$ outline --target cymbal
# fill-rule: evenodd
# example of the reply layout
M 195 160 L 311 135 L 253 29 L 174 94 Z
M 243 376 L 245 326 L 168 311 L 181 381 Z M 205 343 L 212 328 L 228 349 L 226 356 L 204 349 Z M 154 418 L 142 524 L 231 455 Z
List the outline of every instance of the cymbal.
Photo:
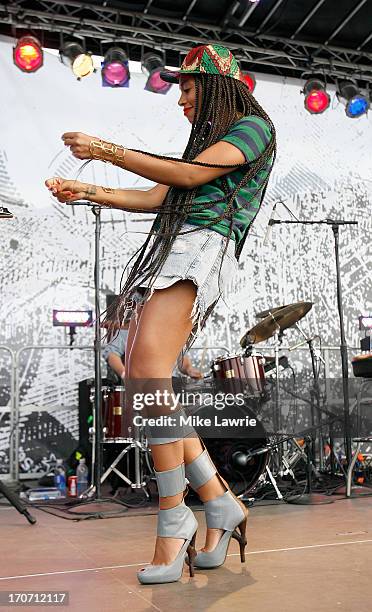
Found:
M 274 313 L 282 309 L 287 307 L 287 305 L 282 305 L 284 306 L 270 308 L 265 310 L 258 313 L 256 313 L 255 317 L 259 319 L 266 318 L 271 313 L 275 314 Z
M 276 311 L 272 310 L 270 314 L 263 319 L 252 328 L 241 338 L 240 345 L 244 348 L 250 344 L 255 344 L 263 341 L 273 336 L 277 330 L 281 332 L 291 327 L 307 314 L 312 308 L 312 302 L 299 302 L 276 309 Z

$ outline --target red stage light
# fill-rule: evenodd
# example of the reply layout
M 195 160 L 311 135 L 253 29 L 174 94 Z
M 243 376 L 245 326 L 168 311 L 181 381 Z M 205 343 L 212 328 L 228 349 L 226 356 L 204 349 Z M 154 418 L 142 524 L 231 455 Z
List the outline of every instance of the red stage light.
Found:
M 305 83 L 303 92 L 305 95 L 304 105 L 306 110 L 312 114 L 321 114 L 329 107 L 330 103 L 330 98 L 329 94 L 325 91 L 325 84 L 320 80 L 316 78 L 312 78 Z
M 21 70 L 28 73 L 35 72 L 43 65 L 43 51 L 40 42 L 35 37 L 29 36 L 25 36 L 20 38 L 13 50 L 13 59 L 16 66 Z
M 256 85 L 256 80 L 253 74 L 249 73 L 244 73 L 243 71 L 243 77 L 246 84 L 251 94 L 254 90 Z

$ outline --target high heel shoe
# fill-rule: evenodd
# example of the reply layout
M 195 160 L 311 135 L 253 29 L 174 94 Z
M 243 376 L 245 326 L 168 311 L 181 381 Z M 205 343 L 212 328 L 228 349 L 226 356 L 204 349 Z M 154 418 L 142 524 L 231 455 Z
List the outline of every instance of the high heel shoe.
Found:
M 226 558 L 229 544 L 232 537 L 239 542 L 241 562 L 245 563 L 245 548 L 247 544 L 246 534 L 247 512 L 231 491 L 227 490 L 216 498 L 204 503 L 207 527 L 211 528 L 225 530 L 216 546 L 212 551 L 206 552 L 202 551 L 198 552 L 194 561 L 194 566 L 199 568 L 210 569 L 215 568 L 223 564 Z M 195 460 L 186 466 L 186 476 L 192 488 L 196 490 L 205 484 L 215 475 L 216 475 L 227 489 L 226 484 L 219 475 L 206 449 Z
M 198 524 L 192 511 L 182 502 L 173 508 L 158 511 L 158 516 L 157 535 L 161 537 L 170 538 L 182 538 L 185 540 L 176 558 L 172 563 L 165 565 L 150 565 L 144 568 L 137 573 L 138 581 L 143 584 L 169 583 L 181 579 L 186 553 L 188 558 L 189 571 L 190 577 L 194 577 L 194 560 L 196 556 L 195 545 L 195 541 Z M 183 464 L 172 470 L 155 473 L 157 479 L 159 495 L 161 497 L 166 497 L 176 495 L 184 491 L 185 487 L 185 471 L 184 464 Z

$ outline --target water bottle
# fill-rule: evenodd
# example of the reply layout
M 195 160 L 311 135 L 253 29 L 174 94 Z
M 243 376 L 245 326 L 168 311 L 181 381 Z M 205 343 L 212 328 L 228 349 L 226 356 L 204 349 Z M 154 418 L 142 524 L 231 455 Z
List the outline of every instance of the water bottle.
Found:
M 66 472 L 63 464 L 63 460 L 62 459 L 58 459 L 56 465 L 54 477 L 54 482 L 55 486 L 60 492 L 62 497 L 66 497 Z
M 88 469 L 86 465 L 86 461 L 84 457 L 79 460 L 79 464 L 76 471 L 77 483 L 77 493 L 78 497 L 87 490 L 88 486 Z

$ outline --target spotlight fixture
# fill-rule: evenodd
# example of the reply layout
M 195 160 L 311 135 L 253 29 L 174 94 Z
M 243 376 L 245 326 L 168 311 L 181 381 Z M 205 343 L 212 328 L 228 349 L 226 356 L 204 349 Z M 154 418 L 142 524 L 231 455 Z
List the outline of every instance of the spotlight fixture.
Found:
M 129 85 L 130 73 L 128 63 L 128 58 L 125 52 L 120 47 L 111 47 L 105 54 L 101 67 L 102 85 L 109 87 L 128 87 Z
M 60 326 L 69 328 L 70 342 L 70 346 L 74 345 L 73 344 L 76 333 L 76 327 L 91 327 L 93 324 L 93 314 L 92 310 L 61 310 L 53 309 L 53 327 Z
M 327 110 L 330 104 L 330 97 L 326 90 L 325 82 L 318 77 L 311 77 L 306 81 L 302 92 L 305 96 L 304 105 L 307 111 L 312 114 L 320 114 Z
M 256 86 L 256 81 L 255 77 L 252 73 L 244 72 L 242 73 L 243 77 L 246 84 L 251 94 L 254 90 Z
M 171 84 L 166 82 L 161 79 L 160 74 L 161 71 L 164 70 L 164 61 L 160 56 L 153 53 L 145 54 L 142 60 L 141 65 L 142 70 L 148 78 L 145 86 L 145 90 L 150 91 L 154 93 L 165 94 L 169 91 Z
M 93 320 L 92 310 L 61 310 L 53 309 L 53 326 L 75 326 L 92 326 Z
M 80 43 L 71 41 L 64 44 L 60 50 L 60 61 L 71 68 L 73 73 L 77 77 L 78 81 L 94 72 L 93 60 L 90 53 L 86 53 Z
M 13 60 L 15 65 L 21 70 L 28 73 L 36 72 L 43 64 L 43 53 L 41 45 L 38 39 L 32 36 L 24 36 L 19 39 L 16 45 L 13 49 Z
M 357 118 L 367 113 L 370 107 L 370 102 L 366 96 L 360 92 L 360 90 L 356 84 L 350 80 L 345 80 L 338 83 L 337 97 L 345 106 L 345 112 L 348 117 L 353 118 Z

